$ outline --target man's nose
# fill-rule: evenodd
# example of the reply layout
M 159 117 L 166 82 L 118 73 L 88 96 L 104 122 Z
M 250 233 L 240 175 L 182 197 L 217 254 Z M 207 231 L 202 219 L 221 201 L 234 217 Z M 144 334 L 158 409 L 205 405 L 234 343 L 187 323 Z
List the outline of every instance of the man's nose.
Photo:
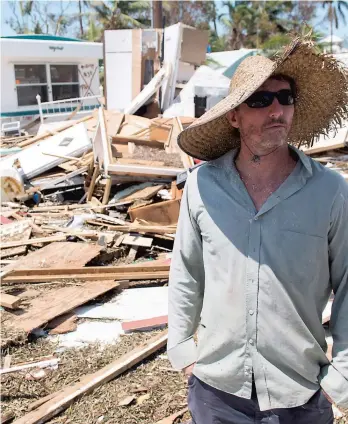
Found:
M 279 102 L 277 98 L 275 97 L 271 105 L 270 104 L 269 114 L 271 117 L 275 117 L 275 118 L 279 117 L 283 115 L 283 107 Z

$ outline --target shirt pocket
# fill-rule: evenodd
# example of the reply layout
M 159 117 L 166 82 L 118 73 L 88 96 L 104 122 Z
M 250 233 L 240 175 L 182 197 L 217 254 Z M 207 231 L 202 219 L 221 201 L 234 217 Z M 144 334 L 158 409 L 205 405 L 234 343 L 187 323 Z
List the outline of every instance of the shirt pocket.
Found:
M 316 284 L 323 265 L 328 262 L 328 252 L 327 241 L 321 236 L 314 234 L 286 229 L 281 229 L 279 241 L 277 248 L 281 257 L 280 261 L 284 280 L 298 283 Z

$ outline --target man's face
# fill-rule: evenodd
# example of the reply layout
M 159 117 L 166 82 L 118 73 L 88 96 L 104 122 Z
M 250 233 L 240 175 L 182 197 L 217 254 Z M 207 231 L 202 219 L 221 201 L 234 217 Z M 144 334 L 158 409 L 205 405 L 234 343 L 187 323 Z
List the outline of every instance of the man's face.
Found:
M 276 97 L 270 106 L 262 108 L 251 108 L 245 103 L 241 104 L 238 108 L 228 112 L 227 116 L 231 125 L 239 130 L 241 135 L 241 139 L 255 148 L 266 149 L 274 148 L 286 143 L 288 134 L 291 127 L 294 111 L 294 105 L 281 105 Z M 257 91 L 266 91 L 277 92 L 284 89 L 290 89 L 290 82 L 272 79 L 268 79 Z

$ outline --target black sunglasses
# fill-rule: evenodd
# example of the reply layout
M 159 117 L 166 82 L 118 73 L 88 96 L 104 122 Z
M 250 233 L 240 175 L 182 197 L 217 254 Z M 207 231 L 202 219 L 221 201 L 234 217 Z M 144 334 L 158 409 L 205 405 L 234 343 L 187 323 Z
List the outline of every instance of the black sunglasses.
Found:
M 275 96 L 281 105 L 285 106 L 294 105 L 295 101 L 294 95 L 290 89 L 282 89 L 277 92 L 265 91 L 259 91 L 252 94 L 248 99 L 244 101 L 250 108 L 264 108 L 269 106 L 273 103 Z

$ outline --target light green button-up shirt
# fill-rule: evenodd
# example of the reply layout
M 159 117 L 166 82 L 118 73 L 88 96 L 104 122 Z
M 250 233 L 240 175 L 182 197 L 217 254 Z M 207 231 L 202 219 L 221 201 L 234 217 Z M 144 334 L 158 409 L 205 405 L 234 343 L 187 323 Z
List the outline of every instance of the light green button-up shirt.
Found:
M 292 148 L 300 158 L 290 176 L 267 200 L 258 213 L 234 165 L 235 150 L 214 161 L 205 164 L 191 173 L 187 181 L 183 197 L 171 268 L 169 286 L 169 328 L 168 355 L 174 367 L 181 369 L 195 362 L 194 373 L 199 379 L 216 388 L 243 398 L 251 398 L 252 378 L 253 372 L 261 410 L 295 407 L 306 403 L 321 386 L 339 406 L 348 407 L 348 185 L 340 175 L 324 167 L 296 149 Z M 333 358 L 331 362 L 326 357 L 325 333 L 322 324 L 322 314 L 332 289 L 335 295 L 330 323 L 333 340 Z M 198 346 L 193 338 L 198 327 Z

